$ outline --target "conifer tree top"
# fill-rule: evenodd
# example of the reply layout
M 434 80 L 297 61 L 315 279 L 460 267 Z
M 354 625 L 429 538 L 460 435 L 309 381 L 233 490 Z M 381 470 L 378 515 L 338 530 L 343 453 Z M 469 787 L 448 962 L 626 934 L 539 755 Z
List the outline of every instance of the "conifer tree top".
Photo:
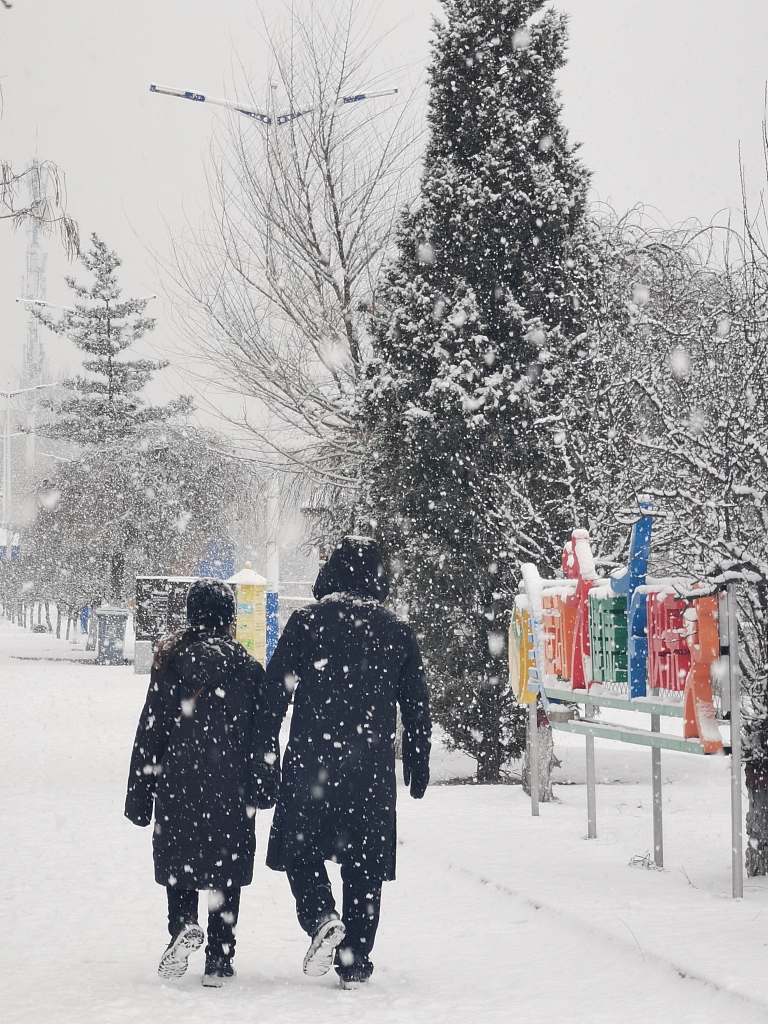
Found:
M 513 366 L 520 375 L 545 347 L 540 339 L 567 348 L 583 330 L 582 310 L 589 301 L 592 252 L 587 214 L 588 171 L 575 154 L 564 125 L 554 77 L 565 61 L 567 18 L 552 9 L 544 10 L 543 0 L 444 0 L 447 21 L 436 23 L 430 68 L 429 139 L 425 156 L 419 201 L 400 224 L 399 257 L 390 270 L 388 285 L 381 291 L 382 330 L 408 336 L 417 322 L 422 352 L 439 324 L 439 351 L 464 359 L 466 338 L 484 336 L 482 355 L 490 351 L 488 367 Z M 420 296 L 418 315 L 408 309 L 407 280 Z
M 553 149 L 567 149 L 567 137 L 559 117 L 560 109 L 554 86 L 554 75 L 565 63 L 566 17 L 550 9 L 537 19 L 532 17 L 544 7 L 544 0 L 443 0 L 448 22 L 436 23 L 431 74 L 430 122 L 432 129 L 430 152 L 450 152 L 456 160 L 466 161 L 496 142 L 534 147 L 541 154 Z
M 67 338 L 86 355 L 82 366 L 87 375 L 76 375 L 64 383 L 70 394 L 62 400 L 46 403 L 56 413 L 56 420 L 45 429 L 46 434 L 84 444 L 103 443 L 122 440 L 142 426 L 167 420 L 170 416 L 191 408 L 188 399 L 180 399 L 161 407 L 150 407 L 140 394 L 156 371 L 168 365 L 167 361 L 121 358 L 124 352 L 155 327 L 155 319 L 144 316 L 148 299 L 123 299 L 116 272 L 123 261 L 94 233 L 90 248 L 79 259 L 94 278 L 90 286 L 83 285 L 73 277 L 64 278 L 76 297 L 74 307 L 55 320 L 43 311 L 33 314 L 52 331 Z

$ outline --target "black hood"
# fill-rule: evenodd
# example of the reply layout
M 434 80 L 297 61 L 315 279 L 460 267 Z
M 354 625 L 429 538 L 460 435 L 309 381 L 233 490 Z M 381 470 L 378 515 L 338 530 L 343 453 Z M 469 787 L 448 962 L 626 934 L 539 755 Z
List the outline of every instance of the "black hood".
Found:
M 390 587 L 379 546 L 372 538 L 347 536 L 343 538 L 319 573 L 313 589 L 314 597 L 319 600 L 332 593 L 350 593 L 382 601 L 386 599 Z
M 237 613 L 235 597 L 232 588 L 224 581 L 212 578 L 200 578 L 192 584 L 188 592 L 186 606 L 187 618 L 190 625 L 214 630 L 218 629 L 226 632 L 235 621 Z

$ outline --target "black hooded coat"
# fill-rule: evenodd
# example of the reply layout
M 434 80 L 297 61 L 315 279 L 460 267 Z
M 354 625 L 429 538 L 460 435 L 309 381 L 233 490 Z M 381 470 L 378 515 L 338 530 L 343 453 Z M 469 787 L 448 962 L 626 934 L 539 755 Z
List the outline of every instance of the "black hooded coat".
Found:
M 383 880 L 395 878 L 396 830 L 396 786 L 394 744 L 397 703 L 400 707 L 404 731 L 419 767 L 428 775 L 431 727 L 426 684 L 419 647 L 411 628 L 382 607 L 389 585 L 377 545 L 368 539 L 345 538 L 320 572 L 313 591 L 318 602 L 292 613 L 267 669 L 263 722 L 273 722 L 265 747 L 279 755 L 277 735 L 293 694 L 293 713 L 267 855 L 268 867 L 285 871 L 295 859 L 318 857 L 341 862 L 350 857 L 367 864 L 371 876 Z
M 154 810 L 153 850 L 156 882 L 188 889 L 223 888 L 247 885 L 253 878 L 255 807 L 264 805 L 256 753 L 258 700 L 264 677 L 262 666 L 237 642 L 222 630 L 189 629 L 161 640 L 151 673 L 149 689 L 134 743 L 125 809 L 126 816 L 137 825 L 149 825 Z

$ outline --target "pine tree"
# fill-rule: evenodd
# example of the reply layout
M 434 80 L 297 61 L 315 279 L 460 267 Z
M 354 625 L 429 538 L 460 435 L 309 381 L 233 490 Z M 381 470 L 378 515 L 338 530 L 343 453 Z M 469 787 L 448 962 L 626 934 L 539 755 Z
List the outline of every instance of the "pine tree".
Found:
M 45 431 L 50 436 L 65 439 L 83 445 L 121 442 L 140 428 L 163 422 L 189 407 L 189 400 L 182 398 L 161 407 L 150 407 L 139 394 L 157 371 L 166 367 L 167 361 L 119 358 L 124 352 L 155 327 L 154 319 L 143 316 L 148 299 L 122 299 L 116 273 L 122 262 L 95 233 L 91 237 L 92 248 L 79 258 L 94 279 L 90 287 L 79 284 L 72 276 L 64 278 L 76 297 L 75 306 L 56 320 L 41 311 L 35 315 L 54 332 L 65 336 L 88 357 L 82 363 L 88 376 L 79 375 L 64 383 L 70 393 L 63 399 L 48 403 L 56 418 Z
M 567 438 L 589 413 L 573 396 L 582 393 L 590 364 L 584 337 L 597 262 L 586 217 L 589 174 L 575 155 L 564 128 L 553 78 L 564 61 L 566 19 L 552 10 L 540 15 L 543 0 L 444 0 L 447 22 L 435 25 L 428 120 L 430 131 L 418 205 L 401 219 L 397 256 L 383 282 L 374 316 L 375 349 L 363 402 L 370 443 L 362 518 L 372 519 L 393 561 L 397 597 L 406 602 L 424 646 L 437 718 L 455 744 L 478 757 L 478 780 L 495 780 L 505 759 L 521 750 L 521 719 L 508 696 L 505 633 L 521 561 L 534 560 L 542 570 L 558 567 L 564 539 L 584 512 L 584 487 L 568 455 Z
M 157 459 L 152 453 L 168 451 L 169 438 L 179 439 L 178 432 L 163 429 L 171 419 L 192 409 L 189 398 L 181 397 L 162 406 L 150 406 L 140 394 L 156 371 L 168 365 L 166 361 L 125 358 L 126 351 L 155 327 L 155 320 L 143 315 L 148 299 L 123 299 L 116 272 L 122 261 L 94 233 L 90 250 L 79 257 L 94 279 L 89 288 L 69 276 L 65 280 L 76 296 L 74 308 L 66 310 L 58 320 L 38 311 L 36 316 L 55 333 L 68 337 L 85 355 L 83 373 L 65 381 L 66 396 L 47 402 L 53 418 L 39 429 L 41 434 L 73 442 L 75 459 L 60 466 L 57 479 L 49 482 L 48 493 L 60 496 L 49 507 L 43 506 L 29 540 L 41 554 L 40 563 L 54 559 L 66 577 L 77 564 L 82 583 L 115 601 L 124 597 L 127 564 L 139 550 L 156 565 L 158 558 L 152 547 L 158 536 L 170 540 L 167 525 L 176 522 L 176 503 L 185 508 L 194 503 L 183 495 L 159 511 L 147 497 L 168 487 L 164 467 L 176 464 L 176 475 L 170 474 L 174 486 L 185 483 L 177 471 L 184 460 L 181 450 L 175 459 Z

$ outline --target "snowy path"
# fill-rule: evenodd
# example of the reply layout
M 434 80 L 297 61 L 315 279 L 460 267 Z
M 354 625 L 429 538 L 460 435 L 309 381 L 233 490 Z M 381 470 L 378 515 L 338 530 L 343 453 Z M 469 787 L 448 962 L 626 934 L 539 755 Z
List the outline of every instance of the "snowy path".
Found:
M 136 829 L 121 817 L 128 756 L 147 681 L 130 670 L 10 659 L 8 651 L 37 642 L 0 623 L 0 691 L 4 723 L 0 775 L 3 948 L 3 1022 L 118 1024 L 125 1021 L 286 1024 L 331 1020 L 336 1024 L 419 1024 L 655 1021 L 739 1024 L 768 1020 L 768 882 L 750 880 L 744 902 L 729 900 L 727 763 L 671 757 L 665 762 L 668 870 L 661 874 L 628 867 L 629 856 L 648 850 L 650 824 L 649 787 L 638 784 L 646 752 L 600 749 L 600 761 L 609 777 L 631 781 L 598 788 L 600 839 L 584 842 L 583 786 L 558 786 L 559 803 L 543 807 L 541 820 L 533 821 L 519 787 L 433 787 L 421 804 L 400 794 L 399 880 L 385 886 L 374 979 L 366 991 L 340 993 L 332 976 L 316 981 L 303 978 L 299 967 L 307 942 L 297 926 L 285 878 L 258 865 L 254 885 L 244 890 L 235 982 L 225 991 L 202 990 L 200 955 L 181 982 L 161 984 L 154 972 L 164 941 L 164 891 L 152 881 L 149 831 Z M 576 779 L 580 748 L 563 750 Z M 270 815 L 259 816 L 260 862 Z

